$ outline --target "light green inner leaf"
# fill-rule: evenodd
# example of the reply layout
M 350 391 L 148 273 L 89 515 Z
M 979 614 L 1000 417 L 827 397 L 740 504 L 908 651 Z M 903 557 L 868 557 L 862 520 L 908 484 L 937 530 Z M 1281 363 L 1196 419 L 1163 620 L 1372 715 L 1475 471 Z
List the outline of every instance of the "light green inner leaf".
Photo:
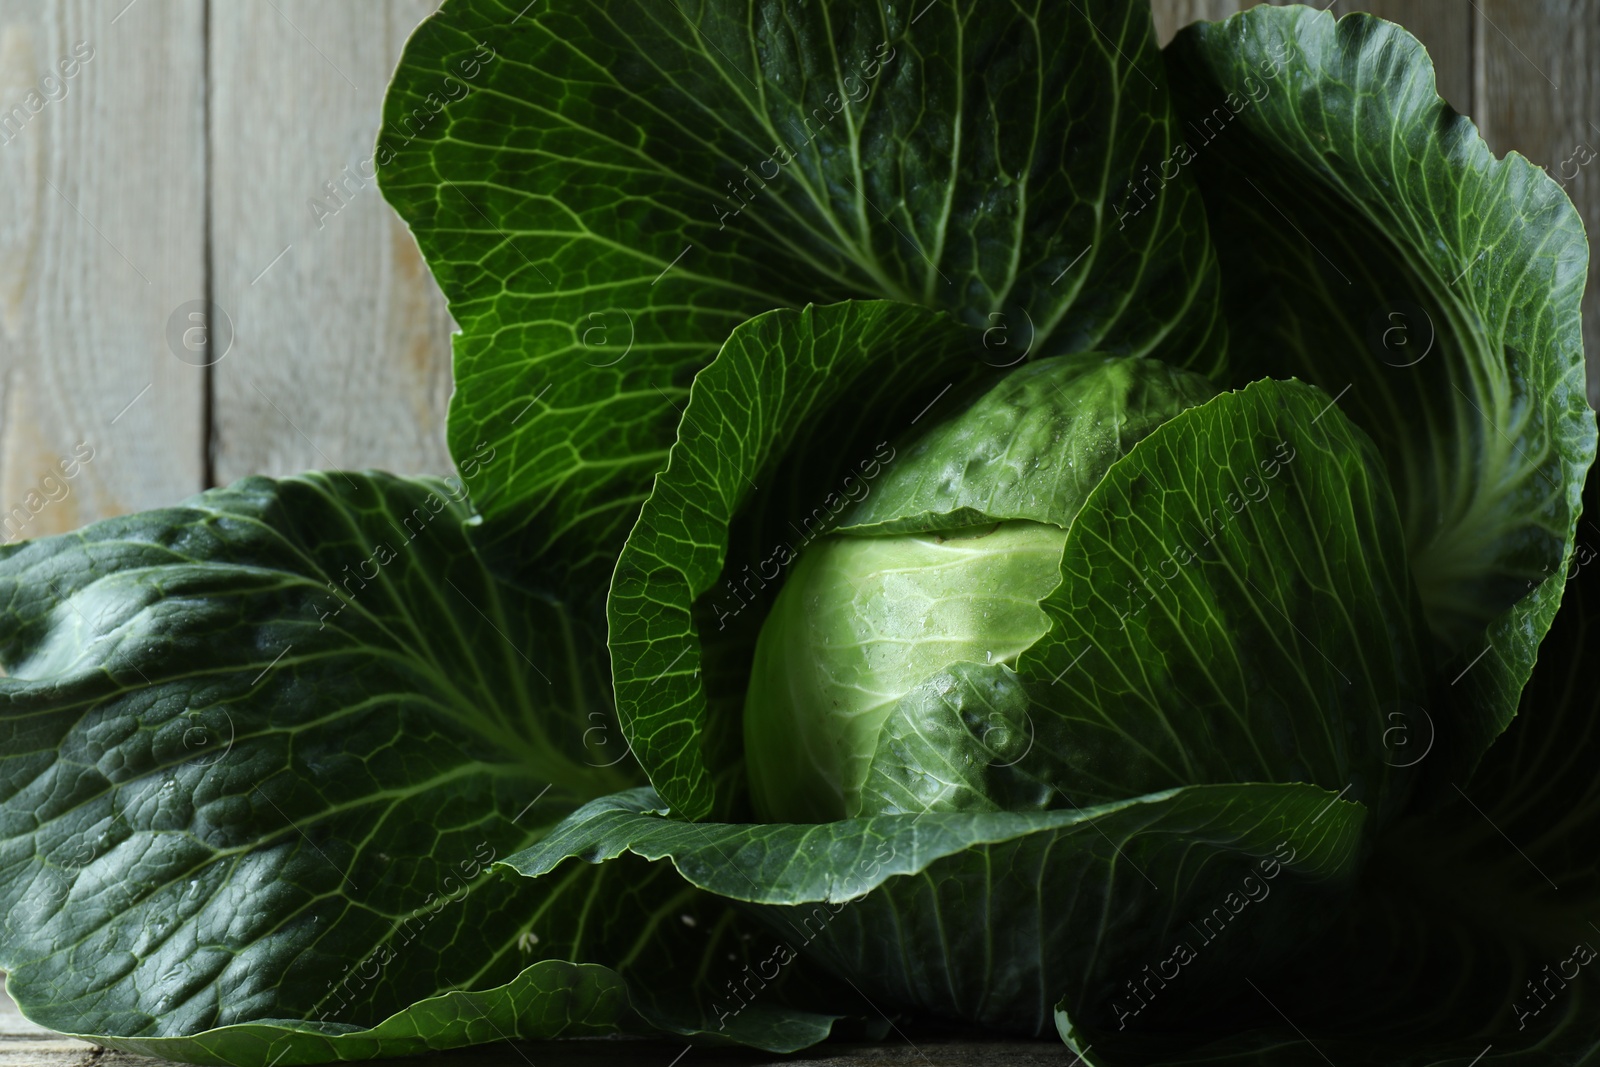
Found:
M 1043 523 L 1014 521 L 942 534 L 913 534 L 890 537 L 831 536 L 810 547 L 787 579 L 758 640 L 744 717 L 747 766 L 758 817 L 772 822 L 826 822 L 860 813 L 862 788 L 885 720 L 900 700 L 918 684 L 955 663 L 1010 664 L 1045 633 L 1050 623 L 1038 603 L 1058 583 L 1065 530 Z

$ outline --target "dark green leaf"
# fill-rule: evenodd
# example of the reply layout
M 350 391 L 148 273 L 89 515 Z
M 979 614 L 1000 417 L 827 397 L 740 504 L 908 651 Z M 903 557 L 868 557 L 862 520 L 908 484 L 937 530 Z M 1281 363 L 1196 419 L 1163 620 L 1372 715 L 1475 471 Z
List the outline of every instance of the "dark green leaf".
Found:
M 508 457 L 502 477 L 477 495 L 491 537 L 562 545 L 565 556 L 604 568 L 665 457 L 690 379 L 742 319 L 770 309 L 855 297 L 892 297 L 943 309 L 990 331 L 991 361 L 1009 365 L 1025 355 L 1096 348 L 1212 364 L 1220 354 L 1214 263 L 1199 202 L 1187 180 L 1150 187 L 1142 210 L 1112 210 L 1118 183 L 1168 156 L 1176 136 L 1147 6 L 1115 0 L 986 4 L 869 5 L 841 0 L 559 0 L 549 3 L 450 0 L 411 37 L 386 99 L 377 155 L 382 190 L 410 225 L 459 322 L 449 437 L 458 464 L 488 448 Z
M 662 817 L 663 805 L 650 789 L 632 791 L 587 804 L 537 845 L 504 861 L 523 874 L 541 878 L 572 856 L 598 862 L 630 852 L 652 860 L 667 859 L 691 884 L 746 903 L 783 939 L 788 958 L 813 957 L 846 978 L 883 1009 L 893 1006 L 1035 1034 L 1052 1026 L 1056 1001 L 1065 995 L 1077 1016 L 1110 1026 L 1133 1007 L 1123 989 L 1185 942 L 1199 958 L 1182 975 L 1188 990 L 1176 1019 L 1203 1014 L 1215 976 L 1288 954 L 1326 918 L 1322 897 L 1353 873 L 1366 810 L 1310 785 L 1195 786 L 1078 811 L 892 814 L 818 825 L 693 823 Z M 1176 993 L 1163 1004 L 1179 1009 Z
M 1016 664 L 1032 703 L 1033 751 L 1018 767 L 1053 782 L 1077 803 L 1095 803 L 1179 785 L 1208 782 L 1305 781 L 1342 791 L 1387 815 L 1386 784 L 1399 760 L 1386 746 L 1386 710 L 1425 700 L 1428 671 L 1394 503 L 1381 461 L 1369 441 L 1322 392 L 1297 382 L 1262 381 L 1181 412 L 1136 445 L 1091 492 L 1068 533 L 1060 586 L 1041 603 L 1053 626 Z
M 1256 997 L 1257 1027 L 1221 1041 L 1080 1030 L 1076 1044 L 1094 1046 L 1089 1059 L 1098 1064 L 1197 1064 L 1312 1067 L 1330 1061 L 1342 1067 L 1463 1067 L 1471 1063 L 1525 1067 L 1588 1064 L 1600 1057 L 1600 865 L 1593 843 L 1600 838 L 1600 780 L 1593 763 L 1600 732 L 1600 691 L 1594 683 L 1593 652 L 1600 627 L 1600 537 L 1583 518 L 1579 546 L 1567 570 L 1566 601 L 1550 631 L 1515 719 L 1470 779 L 1441 779 L 1442 802 L 1393 826 L 1380 837 L 1355 894 L 1342 904 L 1340 922 L 1277 972 L 1243 971 L 1257 986 L 1230 979 L 1243 997 Z M 1431 730 L 1449 731 L 1451 722 L 1437 716 L 1413 722 L 1421 747 Z M 1600 507 L 1600 484 L 1591 479 L 1585 511 Z
M 1422 45 L 1399 27 L 1372 17 L 1262 6 L 1221 23 L 1195 25 L 1180 35 L 1168 50 L 1168 66 L 1185 121 L 1179 165 L 1198 174 L 1224 270 L 1226 302 L 1235 340 L 1230 359 L 1236 381 L 1295 374 L 1323 387 L 1375 440 L 1390 469 L 1414 576 L 1430 624 L 1457 658 L 1443 670 L 1447 679 L 1472 666 L 1459 686 L 1457 762 L 1466 769 L 1508 722 L 1560 597 L 1559 569 L 1572 541 L 1582 477 L 1595 452 L 1595 417 L 1586 404 L 1579 306 L 1589 259 L 1581 220 L 1560 187 L 1521 155 L 1495 160 L 1473 126 L 1436 96 L 1432 65 Z M 1510 609 L 1541 581 L 1534 598 Z
M 408 480 L 370 472 L 246 480 L 173 508 L 104 521 L 74 534 L 0 548 L 0 883 L 0 961 L 18 1005 L 44 1026 L 155 1054 L 253 1065 L 409 1053 L 501 1038 L 611 1032 L 622 1026 L 696 1030 L 705 1019 L 684 990 L 629 991 L 618 975 L 701 958 L 716 967 L 743 948 L 723 909 L 679 881 L 621 868 L 582 868 L 535 886 L 490 870 L 492 860 L 532 843 L 581 802 L 636 779 L 604 694 L 604 657 L 589 635 L 593 612 L 496 584 L 468 544 L 466 489 L 460 481 Z M 826 1018 L 746 1016 L 747 1040 L 790 1048 L 825 1035 Z M 701 917 L 699 932 L 677 921 L 679 913 Z

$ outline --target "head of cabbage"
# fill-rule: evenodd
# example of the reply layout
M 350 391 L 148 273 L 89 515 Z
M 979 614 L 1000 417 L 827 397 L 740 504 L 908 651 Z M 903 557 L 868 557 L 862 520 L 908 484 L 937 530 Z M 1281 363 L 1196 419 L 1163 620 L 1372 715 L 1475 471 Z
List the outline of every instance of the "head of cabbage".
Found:
M 1026 703 L 1010 682 L 1010 667 L 1050 629 L 1040 603 L 1059 583 L 1062 554 L 1071 520 L 1113 463 L 1167 420 L 1218 392 L 1205 377 L 1148 358 L 1087 355 L 1040 360 L 1005 376 L 961 413 L 924 431 L 831 534 L 805 547 L 782 588 L 758 638 L 744 713 L 744 740 L 753 800 L 758 817 L 771 822 L 819 822 L 901 810 L 894 800 L 865 786 L 886 722 L 926 734 L 934 725 L 914 721 L 931 708 L 918 687 L 964 702 L 968 724 L 989 747 L 1013 745 L 1030 731 L 998 705 Z M 931 788 L 917 791 L 919 811 L 970 807 L 960 792 L 940 789 L 935 767 L 920 769 Z M 960 663 L 992 668 L 988 692 L 978 695 L 949 672 Z

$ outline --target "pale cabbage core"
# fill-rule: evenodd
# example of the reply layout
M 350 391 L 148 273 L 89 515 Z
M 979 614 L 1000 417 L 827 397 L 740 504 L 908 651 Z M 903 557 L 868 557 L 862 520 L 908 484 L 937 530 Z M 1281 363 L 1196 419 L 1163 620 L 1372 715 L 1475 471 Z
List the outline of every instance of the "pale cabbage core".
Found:
M 893 705 L 917 684 L 954 663 L 1009 664 L 1047 632 L 1048 622 L 1038 603 L 1056 587 L 1066 531 L 1050 524 L 1019 520 L 959 531 L 885 536 L 832 536 L 818 541 L 800 555 L 759 635 L 745 710 L 746 751 L 757 815 L 766 822 L 826 822 L 855 814 L 880 730 Z

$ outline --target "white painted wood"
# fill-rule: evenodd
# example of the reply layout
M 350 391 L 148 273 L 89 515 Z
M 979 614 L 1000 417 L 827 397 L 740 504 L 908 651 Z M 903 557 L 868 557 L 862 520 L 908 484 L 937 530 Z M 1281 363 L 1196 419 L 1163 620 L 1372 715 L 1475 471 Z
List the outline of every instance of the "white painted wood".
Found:
M 382 199 L 370 175 L 384 89 L 408 34 L 435 6 L 433 0 L 332 5 L 312 0 L 212 4 L 212 154 L 214 294 L 235 323 L 234 347 L 216 366 L 214 422 L 215 472 L 220 483 L 251 473 L 283 474 L 310 468 L 374 466 L 406 473 L 449 473 L 443 425 L 450 388 L 449 315 L 408 231 Z
M 46 4 L 9 0 L 0 4 L 0 541 L 63 531 L 105 515 L 170 503 L 201 488 L 203 372 L 175 358 L 164 337 L 172 309 L 202 295 L 204 172 L 202 7 L 191 0 L 116 0 Z

